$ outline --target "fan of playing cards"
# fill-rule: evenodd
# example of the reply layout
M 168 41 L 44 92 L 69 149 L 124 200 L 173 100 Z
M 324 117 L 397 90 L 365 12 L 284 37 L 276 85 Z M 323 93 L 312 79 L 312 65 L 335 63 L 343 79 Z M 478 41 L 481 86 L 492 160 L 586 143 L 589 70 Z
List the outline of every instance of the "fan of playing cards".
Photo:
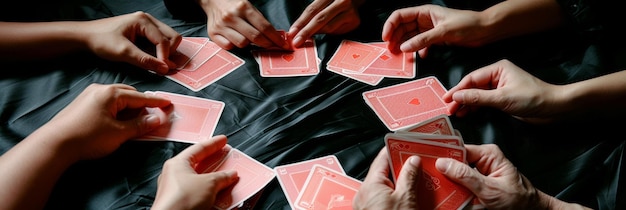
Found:
M 419 176 L 417 186 L 417 194 L 419 209 L 462 209 L 471 201 L 474 196 L 467 188 L 452 181 L 436 170 L 435 165 L 436 158 L 450 158 L 455 159 L 461 162 L 466 162 L 466 152 L 463 141 L 459 131 L 454 129 L 447 115 L 440 115 L 422 122 L 414 126 L 399 130 L 393 133 L 387 134 L 384 139 L 389 156 L 390 163 L 393 179 L 396 180 L 405 161 L 411 156 L 416 155 L 420 157 L 422 170 Z

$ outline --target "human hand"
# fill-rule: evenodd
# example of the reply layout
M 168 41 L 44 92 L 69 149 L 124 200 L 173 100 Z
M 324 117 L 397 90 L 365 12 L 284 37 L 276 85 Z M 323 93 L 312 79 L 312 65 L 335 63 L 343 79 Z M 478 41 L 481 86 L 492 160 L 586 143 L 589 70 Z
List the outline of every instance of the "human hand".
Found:
M 315 34 L 342 34 L 353 30 L 358 27 L 360 23 L 360 19 L 357 8 L 362 4 L 363 0 L 315 0 L 307 7 L 296 21 L 292 25 L 288 33 L 292 40 L 292 45 L 296 47 L 300 46 L 309 38 Z
M 486 209 L 509 209 L 513 207 L 521 209 L 548 209 L 549 201 L 552 198 L 547 198 L 545 194 L 533 187 L 529 180 L 517 171 L 516 167 L 506 158 L 497 145 L 493 144 L 487 144 L 483 145 L 465 145 L 467 152 L 467 160 L 469 164 L 475 165 L 476 170 L 466 164 L 450 158 L 441 158 L 437 159 L 435 165 L 437 170 L 453 181 L 464 186 L 474 193 Z
M 448 8 L 436 5 L 423 5 L 419 6 L 400 9 L 393 12 L 388 18 L 384 24 L 382 34 L 382 40 L 388 42 L 388 47 L 391 52 L 413 52 L 417 51 L 422 58 L 426 56 L 428 48 L 432 45 L 452 45 L 473 47 L 482 45 L 489 41 L 485 31 L 481 26 L 481 20 L 478 12 L 467 10 L 460 10 Z
M 43 126 L 40 132 L 46 132 L 50 139 L 60 139 L 58 143 L 68 149 L 78 160 L 99 158 L 109 154 L 118 148 L 122 143 L 131 138 L 140 136 L 160 126 L 161 122 L 157 116 L 144 114 L 140 112 L 146 107 L 164 107 L 171 104 L 169 100 L 136 91 L 134 87 L 122 84 L 103 85 L 97 84 L 91 84 L 81 94 L 47 123 Z
M 175 51 L 182 39 L 181 35 L 167 25 L 161 22 L 149 14 L 142 12 L 136 12 L 130 14 L 84 22 L 82 23 L 83 29 L 86 33 L 85 38 L 88 49 L 89 49 L 97 55 L 107 60 L 126 62 L 145 69 L 154 71 L 160 74 L 165 74 L 176 67 L 176 64 L 169 60 L 169 54 Z M 144 52 L 135 45 L 136 38 L 140 36 L 147 38 L 150 42 L 156 46 L 156 57 Z
M 554 114 L 550 108 L 560 101 L 558 87 L 552 84 L 546 83 L 530 74 L 507 60 L 501 60 L 495 63 L 476 70 L 465 76 L 456 86 L 452 88 L 446 93 L 442 97 L 445 102 L 455 102 L 457 103 L 450 107 L 450 113 L 456 113 L 457 116 L 464 116 L 470 111 L 482 106 L 486 106 L 499 109 L 520 119 L 529 122 L 543 122 L 550 121 Z
M 152 209 L 166 209 L 170 210 L 179 209 L 211 209 L 219 191 L 235 183 L 238 179 L 236 171 L 224 171 L 200 174 L 197 173 L 195 167 L 212 154 L 222 149 L 226 145 L 227 139 L 225 135 L 219 135 L 210 139 L 199 142 L 187 148 L 174 157 L 166 161 L 161 174 L 158 179 L 158 187 L 154 204 Z
M 200 4 L 207 16 L 207 27 L 208 35 L 216 44 L 225 49 L 231 49 L 235 46 L 241 48 L 246 47 L 250 42 L 264 48 L 271 48 L 275 47 L 285 49 L 290 49 L 290 45 L 286 42 L 266 18 L 251 3 L 246 0 L 199 0 Z
M 420 160 L 419 156 L 411 156 L 403 165 L 396 184 L 394 185 L 393 181 L 389 179 L 390 169 L 387 150 L 384 147 L 378 154 L 372 163 L 365 179 L 354 198 L 353 205 L 354 209 L 415 209 L 418 207 L 417 200 L 417 189 L 416 182 L 418 179 L 420 167 Z

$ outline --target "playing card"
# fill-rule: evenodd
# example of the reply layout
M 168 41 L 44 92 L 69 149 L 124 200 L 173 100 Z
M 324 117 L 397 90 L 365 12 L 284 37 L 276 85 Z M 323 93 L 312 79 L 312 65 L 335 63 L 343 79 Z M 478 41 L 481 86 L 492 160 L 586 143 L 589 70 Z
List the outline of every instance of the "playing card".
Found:
M 383 42 L 374 42 L 370 43 L 365 43 L 367 44 L 379 47 L 386 49 L 371 65 L 362 72 L 362 74 L 381 76 L 392 78 L 414 78 L 416 74 L 416 52 L 404 53 L 399 53 L 395 54 L 390 52 L 387 48 L 387 43 Z M 347 73 L 353 73 L 348 71 L 343 71 Z
M 296 208 L 305 210 L 314 209 L 352 209 L 352 205 L 353 199 L 361 185 L 362 182 L 339 172 L 333 170 L 321 165 L 316 164 L 312 168 L 302 189 L 296 201 Z
M 217 53 L 194 71 L 182 71 L 182 70 L 170 75 L 166 75 L 166 77 L 196 92 L 204 88 L 225 76 L 244 64 L 244 60 L 225 50 L 219 50 Z
M 327 66 L 327 69 L 332 72 L 361 82 L 374 86 L 378 85 L 384 78 L 385 77 L 372 75 L 367 75 L 356 73 L 347 73 L 345 72 L 341 69 L 335 67 L 329 66 Z
M 260 73 L 262 77 L 280 77 L 303 76 L 315 75 L 319 73 L 319 66 L 317 62 L 317 52 L 314 40 L 313 39 L 309 39 L 304 43 L 302 47 L 296 48 L 292 51 L 278 50 L 259 50 L 255 53 L 253 53 L 259 63 Z
M 446 114 L 442 114 L 429 119 L 428 119 L 413 126 L 397 130 L 396 133 L 403 132 L 414 132 L 431 134 L 450 135 L 455 135 L 455 131 L 449 118 Z
M 380 56 L 385 52 L 386 48 L 379 47 L 359 42 L 348 40 L 343 40 L 327 64 L 335 69 L 339 69 L 352 71 L 360 73 L 366 69 Z
M 435 76 L 430 76 L 424 78 L 374 90 L 367 91 L 362 94 L 365 101 L 373 110 L 381 120 L 390 130 L 394 131 L 414 125 L 434 117 L 441 114 L 450 115 L 448 108 L 448 104 L 443 101 L 442 97 L 447 91 Z
M 188 71 L 195 71 L 207 61 L 220 51 L 222 49 L 216 43 L 207 40 L 202 47 L 185 65 L 180 68 L 179 69 L 179 70 Z
M 345 173 L 336 156 L 332 155 L 325 156 L 300 162 L 277 166 L 274 169 L 281 187 L 292 209 L 295 209 L 295 202 L 313 166 L 317 164 L 325 166 L 340 173 L 345 174 Z
M 159 116 L 162 122 L 167 122 L 155 130 L 150 132 L 140 139 L 149 140 L 170 140 L 191 143 L 195 143 L 204 139 L 211 138 L 224 108 L 224 103 L 220 101 L 160 91 L 150 93 L 171 100 L 171 105 L 164 108 L 147 108 L 147 112 Z
M 200 38 L 191 38 L 191 39 L 184 37 L 174 53 L 170 54 L 170 60 L 175 63 L 178 69 L 182 68 L 201 50 L 204 45 L 204 41 L 200 43 Z
M 219 192 L 216 197 L 214 207 L 218 209 L 232 209 L 252 197 L 265 187 L 275 176 L 274 170 L 261 163 L 235 148 L 232 148 L 223 163 L 214 171 L 236 170 L 239 177 L 237 183 Z
M 422 140 L 436 142 L 451 145 L 458 146 L 462 146 L 464 145 L 463 141 L 459 136 L 453 135 L 428 134 L 412 132 L 397 132 L 394 134 L 398 135 L 401 135 L 407 138 L 415 140 Z
M 461 209 L 467 205 L 473 197 L 473 194 L 466 188 L 450 180 L 438 171 L 435 167 L 435 163 L 436 159 L 445 157 L 455 159 L 462 162 L 465 162 L 466 153 L 463 147 L 444 144 L 428 141 L 411 139 L 402 135 L 390 134 L 385 135 L 385 142 L 389 153 L 390 163 L 394 180 L 397 180 L 403 164 L 410 156 L 415 155 L 420 156 L 421 164 L 421 171 L 417 183 L 417 196 L 419 209 Z

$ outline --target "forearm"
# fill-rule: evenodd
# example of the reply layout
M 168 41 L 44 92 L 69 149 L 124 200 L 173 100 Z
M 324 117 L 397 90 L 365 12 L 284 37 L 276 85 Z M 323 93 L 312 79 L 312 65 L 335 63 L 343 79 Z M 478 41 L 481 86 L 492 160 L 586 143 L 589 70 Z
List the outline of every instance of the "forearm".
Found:
M 0 193 L 0 209 L 42 209 L 46 202 L 56 182 L 66 169 L 77 160 L 71 154 L 71 152 L 62 152 L 63 145 L 57 144 L 57 136 L 36 131 L 28 137 L 0 157 Z
M 564 15 L 559 4 L 554 0 L 508 0 L 497 4 L 481 12 L 480 14 L 482 21 L 486 26 L 486 36 L 492 37 L 488 40 L 500 40 L 521 35 L 537 32 L 553 28 L 563 23 L 564 19 Z
M 29 60 L 43 58 L 48 58 L 84 49 L 86 49 L 84 42 L 86 36 L 82 30 L 85 30 L 82 22 L 58 21 L 60 22 L 39 22 L 35 23 L 21 22 L 0 22 L 0 60 Z
M 559 103 L 553 108 L 561 110 L 562 114 L 568 117 L 607 117 L 626 116 L 626 110 L 622 109 L 626 106 L 626 70 L 621 71 L 587 80 L 560 86 L 556 92 Z

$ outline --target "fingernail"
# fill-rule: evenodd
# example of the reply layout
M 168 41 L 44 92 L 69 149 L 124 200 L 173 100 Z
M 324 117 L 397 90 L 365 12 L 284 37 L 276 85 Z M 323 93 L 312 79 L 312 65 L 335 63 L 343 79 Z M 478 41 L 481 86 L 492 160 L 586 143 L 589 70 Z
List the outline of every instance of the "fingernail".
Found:
M 297 36 L 293 39 L 292 44 L 293 42 L 293 46 L 298 46 L 301 41 L 302 41 L 302 37 L 301 36 Z
M 150 127 L 155 127 L 160 126 L 161 123 L 159 117 L 155 115 L 151 114 L 149 115 L 147 115 L 144 119 L 144 123 Z
M 456 92 L 452 95 L 454 96 L 452 97 L 454 101 L 456 101 L 460 103 L 463 103 L 464 101 L 464 93 L 462 92 Z
M 445 173 L 451 167 L 452 163 L 453 162 L 449 159 L 445 158 L 439 158 L 438 160 L 437 158 L 435 165 L 437 169 L 438 170 L 442 173 Z
M 409 159 L 409 162 L 412 166 L 417 167 L 418 167 L 420 162 L 419 157 L 415 156 L 411 156 Z

